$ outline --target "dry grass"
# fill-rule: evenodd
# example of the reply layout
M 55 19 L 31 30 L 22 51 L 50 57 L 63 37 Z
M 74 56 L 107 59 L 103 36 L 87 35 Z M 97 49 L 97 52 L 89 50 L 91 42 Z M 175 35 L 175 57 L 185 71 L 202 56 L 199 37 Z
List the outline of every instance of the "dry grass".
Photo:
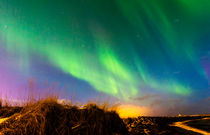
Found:
M 26 102 L 21 103 L 21 105 L 12 106 L 8 100 L 0 100 L 0 118 L 8 118 L 0 124 L 0 134 L 11 135 L 65 135 L 121 135 L 128 134 L 127 129 L 123 121 L 116 112 L 108 109 L 103 105 L 97 106 L 96 104 L 90 103 L 81 108 L 70 103 L 64 104 L 58 102 L 58 94 L 55 94 L 56 92 L 54 85 L 45 88 L 44 91 L 45 94 L 41 93 L 38 95 L 36 83 L 31 79 L 27 88 L 28 92 L 28 97 Z M 36 95 L 35 92 L 35 88 L 36 90 Z
M 100 108 L 94 104 L 89 104 L 82 108 L 78 108 L 77 106 L 69 105 L 63 105 L 58 103 L 56 98 L 48 98 L 36 102 L 28 104 L 18 110 L 15 114 L 11 115 L 9 119 L 0 125 L 0 130 L 2 134 L 15 135 L 58 135 L 56 134 L 63 135 L 101 135 L 128 134 L 127 128 L 116 112 L 112 111 L 107 111 L 102 108 Z

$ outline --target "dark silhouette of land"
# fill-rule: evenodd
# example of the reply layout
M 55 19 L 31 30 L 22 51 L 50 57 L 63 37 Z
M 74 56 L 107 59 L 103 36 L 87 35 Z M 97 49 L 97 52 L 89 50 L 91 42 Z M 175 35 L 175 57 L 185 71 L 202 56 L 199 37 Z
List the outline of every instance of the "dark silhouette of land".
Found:
M 71 104 L 59 104 L 56 99 L 48 98 L 49 99 L 40 100 L 36 102 L 28 104 L 22 107 L 0 106 L 0 118 L 2 118 L 0 121 L 0 134 L 11 135 L 157 135 L 196 135 L 200 133 L 198 133 L 187 130 L 186 129 L 177 127 L 173 125 L 176 122 L 182 122 L 187 121 L 185 124 L 193 128 L 197 128 L 209 132 L 210 130 L 209 122 L 210 115 L 203 116 L 199 115 L 195 116 L 167 117 L 145 117 L 131 118 L 121 119 L 118 114 L 114 111 L 109 111 L 105 109 L 94 104 L 88 104 L 82 108 L 76 106 Z

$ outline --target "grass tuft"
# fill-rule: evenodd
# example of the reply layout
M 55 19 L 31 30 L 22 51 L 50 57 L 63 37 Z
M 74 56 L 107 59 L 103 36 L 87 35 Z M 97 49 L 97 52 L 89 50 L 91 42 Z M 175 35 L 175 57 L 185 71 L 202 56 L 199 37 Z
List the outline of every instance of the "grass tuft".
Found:
M 24 135 L 58 135 L 56 134 L 63 135 L 114 135 L 118 134 L 123 135 L 128 133 L 127 129 L 123 121 L 115 111 L 108 111 L 104 109 L 99 107 L 95 104 L 88 104 L 81 108 L 73 105 L 59 104 L 56 98 L 52 97 L 54 98 L 49 98 L 40 100 L 36 102 L 32 102 L 20 108 L 15 108 L 18 110 L 14 110 L 9 114 L 3 116 L 10 116 L 9 119 L 0 125 L 0 130 L 2 134 L 17 135 L 17 134 Z M 15 107 L 10 107 L 13 108 Z

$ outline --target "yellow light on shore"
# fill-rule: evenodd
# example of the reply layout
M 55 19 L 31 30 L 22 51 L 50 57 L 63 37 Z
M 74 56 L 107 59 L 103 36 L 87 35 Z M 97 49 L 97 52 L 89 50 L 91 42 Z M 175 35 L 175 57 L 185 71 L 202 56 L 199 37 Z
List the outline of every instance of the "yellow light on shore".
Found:
M 120 105 L 117 110 L 117 113 L 118 111 L 120 117 L 122 118 L 135 117 L 148 115 L 149 109 L 146 107 L 139 106 L 130 104 L 123 104 L 125 105 Z

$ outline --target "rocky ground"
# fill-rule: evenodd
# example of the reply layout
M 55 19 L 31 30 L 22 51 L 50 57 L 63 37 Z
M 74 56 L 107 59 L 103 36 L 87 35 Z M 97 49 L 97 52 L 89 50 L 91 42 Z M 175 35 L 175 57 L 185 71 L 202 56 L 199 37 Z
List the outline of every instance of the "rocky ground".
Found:
M 140 117 L 136 118 L 124 119 L 125 124 L 126 123 L 128 130 L 131 135 L 172 135 L 199 135 L 199 133 L 197 133 L 187 130 L 173 126 L 173 123 L 177 122 L 186 121 L 191 121 L 187 123 L 192 126 L 191 119 L 193 123 L 194 122 L 194 127 L 197 128 L 200 126 L 196 124 L 195 123 L 199 123 L 197 122 L 202 120 L 199 120 L 208 117 L 210 116 L 184 116 L 182 117 Z M 204 127 L 205 124 L 206 126 L 205 131 L 208 131 L 210 128 L 210 126 L 207 126 L 210 124 L 209 121 L 206 121 L 206 123 L 199 127 Z M 202 123 L 204 122 L 199 122 Z

